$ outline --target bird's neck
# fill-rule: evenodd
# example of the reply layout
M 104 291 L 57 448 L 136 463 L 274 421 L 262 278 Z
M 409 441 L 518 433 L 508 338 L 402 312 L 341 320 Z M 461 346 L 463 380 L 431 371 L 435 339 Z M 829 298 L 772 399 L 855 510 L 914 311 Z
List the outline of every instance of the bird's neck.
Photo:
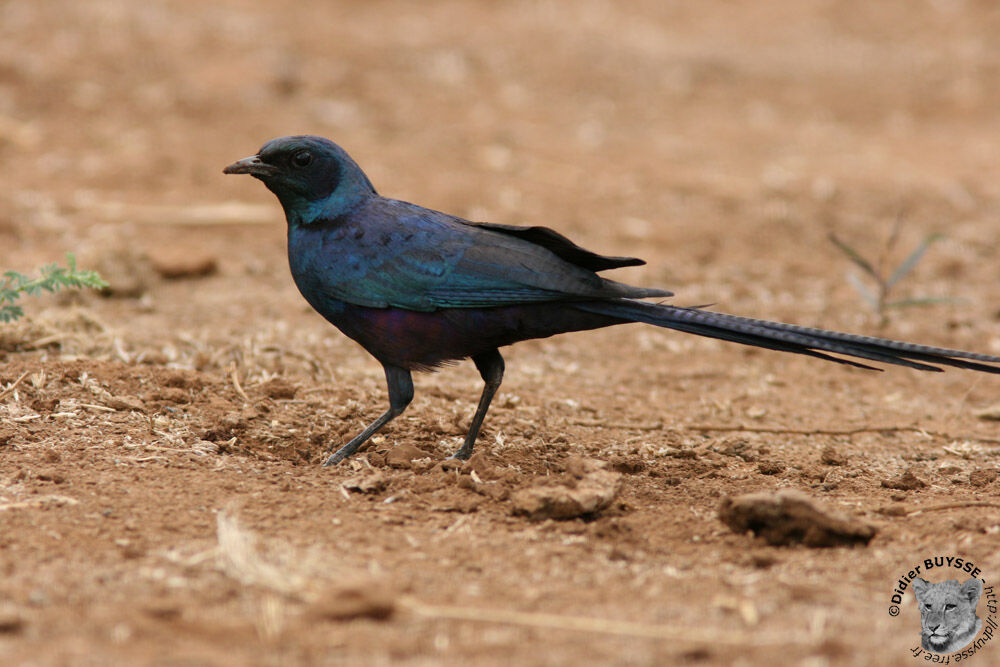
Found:
M 287 221 L 290 227 L 311 227 L 332 220 L 337 219 L 351 212 L 369 198 L 375 196 L 373 192 L 358 192 L 354 191 L 348 197 L 335 192 L 325 199 L 315 200 L 289 199 L 280 199 L 285 212 Z

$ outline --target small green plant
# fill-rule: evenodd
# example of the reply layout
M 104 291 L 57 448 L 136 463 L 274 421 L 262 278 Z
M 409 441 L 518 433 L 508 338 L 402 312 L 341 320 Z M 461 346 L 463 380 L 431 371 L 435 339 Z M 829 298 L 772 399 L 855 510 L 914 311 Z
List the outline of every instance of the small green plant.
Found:
M 67 267 L 62 267 L 57 264 L 51 264 L 40 268 L 40 277 L 35 278 L 13 271 L 6 271 L 0 284 L 0 322 L 8 322 L 16 320 L 24 315 L 23 309 L 14 303 L 24 294 L 31 296 L 36 295 L 44 291 L 55 292 L 61 289 L 104 288 L 108 285 L 95 270 L 77 270 L 75 256 L 71 253 L 66 254 Z
M 828 239 L 840 250 L 875 283 L 874 289 L 867 284 L 856 274 L 850 271 L 847 275 L 847 280 L 880 317 L 880 324 L 885 325 L 888 319 L 887 313 L 888 309 L 930 305 L 941 303 L 953 303 L 959 300 L 952 297 L 926 297 L 891 298 L 891 292 L 918 264 L 932 244 L 944 238 L 942 234 L 929 234 L 920 243 L 895 269 L 890 270 L 888 265 L 890 257 L 898 241 L 903 219 L 898 217 L 877 262 L 873 263 L 831 232 Z

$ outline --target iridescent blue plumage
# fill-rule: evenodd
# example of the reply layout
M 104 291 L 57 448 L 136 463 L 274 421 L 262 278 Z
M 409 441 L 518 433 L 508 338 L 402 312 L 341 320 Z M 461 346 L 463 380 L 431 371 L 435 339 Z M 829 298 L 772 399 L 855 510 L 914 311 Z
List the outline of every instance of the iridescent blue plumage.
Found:
M 864 364 L 828 355 L 832 353 L 926 370 L 941 370 L 929 362 L 1000 374 L 997 357 L 801 327 L 643 301 L 638 299 L 671 296 L 668 291 L 626 285 L 598 276 L 598 271 L 644 263 L 636 258 L 602 256 L 584 249 L 550 229 L 477 223 L 378 195 L 366 175 L 342 148 L 321 137 L 297 136 L 271 140 L 255 155 L 228 166 L 225 173 L 247 173 L 259 179 L 280 199 L 288 221 L 288 260 L 297 287 L 313 308 L 382 363 L 388 383 L 390 408 L 366 429 L 330 457 L 325 464 L 336 463 L 356 451 L 372 434 L 403 411 L 414 395 L 410 371 L 428 369 L 450 361 L 472 358 L 487 383 L 463 446 L 454 456 L 468 459 L 491 399 L 502 381 L 504 366 L 498 348 L 523 340 L 630 322 L 641 322 L 735 342 L 806 355 L 867 368 Z

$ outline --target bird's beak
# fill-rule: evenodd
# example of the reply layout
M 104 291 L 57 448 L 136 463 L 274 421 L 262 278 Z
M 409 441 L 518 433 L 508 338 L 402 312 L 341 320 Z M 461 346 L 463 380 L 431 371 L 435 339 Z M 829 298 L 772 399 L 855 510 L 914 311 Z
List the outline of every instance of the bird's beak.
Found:
M 224 168 L 223 174 L 248 174 L 257 176 L 269 174 L 275 171 L 275 167 L 266 163 L 262 162 L 259 156 L 255 155 L 237 161 Z

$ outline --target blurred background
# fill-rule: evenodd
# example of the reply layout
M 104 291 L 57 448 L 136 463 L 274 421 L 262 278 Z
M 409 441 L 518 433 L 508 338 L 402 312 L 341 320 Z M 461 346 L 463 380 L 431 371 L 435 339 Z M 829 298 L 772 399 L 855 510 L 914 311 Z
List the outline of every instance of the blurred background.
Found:
M 223 179 L 220 168 L 280 134 L 316 133 L 339 141 L 365 168 L 381 193 L 480 220 L 552 226 L 603 252 L 642 254 L 652 265 L 622 275 L 679 289 L 685 300 L 743 307 L 743 295 L 767 311 L 781 307 L 754 285 L 781 292 L 791 276 L 805 292 L 824 291 L 822 304 L 796 290 L 796 307 L 817 310 L 831 299 L 859 297 L 844 281 L 845 258 L 825 237 L 833 230 L 870 256 L 879 253 L 896 217 L 903 217 L 901 250 L 936 231 L 951 239 L 928 257 L 916 280 L 954 282 L 913 286 L 915 290 L 942 295 L 964 282 L 997 284 L 999 265 L 969 266 L 992 255 L 999 189 L 1000 7 L 971 0 L 684 2 L 348 2 L 160 1 L 97 0 L 85 2 L 3 0 L 0 12 L 0 265 L 23 269 L 59 249 L 80 250 L 126 238 L 133 247 L 206 245 L 225 272 L 281 259 L 281 215 L 270 194 L 249 179 Z
M 997 381 L 965 373 L 863 372 L 642 327 L 624 327 L 524 343 L 507 353 L 508 375 L 487 421 L 481 445 L 504 493 L 559 478 L 570 455 L 618 462 L 621 496 L 605 518 L 536 524 L 510 515 L 510 502 L 444 470 L 379 470 L 390 490 L 351 494 L 340 485 L 363 468 L 318 469 L 319 453 L 380 413 L 385 399 L 381 367 L 307 308 L 288 276 L 282 209 L 258 181 L 223 176 L 222 168 L 278 136 L 311 132 L 336 140 L 364 167 L 380 193 L 477 220 L 550 226 L 600 253 L 644 257 L 649 265 L 613 272 L 616 279 L 672 289 L 676 303 L 1000 354 L 1000 4 L 991 0 L 630 0 L 365 0 L 0 0 L 0 269 L 28 273 L 71 252 L 111 282 L 110 292 L 25 300 L 26 319 L 0 328 L 0 503 L 6 502 L 0 549 L 0 609 L 0 662 L 28 664 L 162 664 L 163 655 L 186 656 L 184 664 L 320 664 L 324 660 L 426 664 L 704 664 L 907 664 L 919 633 L 914 607 L 894 626 L 880 597 L 910 561 L 956 549 L 995 578 L 1000 569 L 997 520 L 973 505 L 997 490 L 996 424 L 971 415 L 996 403 Z M 866 552 L 769 548 L 722 527 L 715 511 L 726 493 L 797 486 L 879 523 L 883 531 Z M 309 606 L 358 572 L 422 602 L 635 621 L 668 633 L 668 640 L 419 617 L 344 622 L 336 606 Z M 482 383 L 470 363 L 417 378 L 417 400 L 377 444 L 415 443 L 440 459 L 460 441 Z M 251 529 L 309 554 L 277 563 L 304 582 L 300 597 L 250 584 L 219 563 L 216 513 L 237 499 Z M 923 304 L 878 311 L 866 299 L 922 244 L 928 247 L 886 297 Z M 784 434 L 696 430 L 704 423 L 789 427 Z M 912 506 L 958 500 L 971 507 L 909 518 Z M 56 492 L 55 509 L 30 503 Z M 297 562 L 337 564 L 298 572 Z

